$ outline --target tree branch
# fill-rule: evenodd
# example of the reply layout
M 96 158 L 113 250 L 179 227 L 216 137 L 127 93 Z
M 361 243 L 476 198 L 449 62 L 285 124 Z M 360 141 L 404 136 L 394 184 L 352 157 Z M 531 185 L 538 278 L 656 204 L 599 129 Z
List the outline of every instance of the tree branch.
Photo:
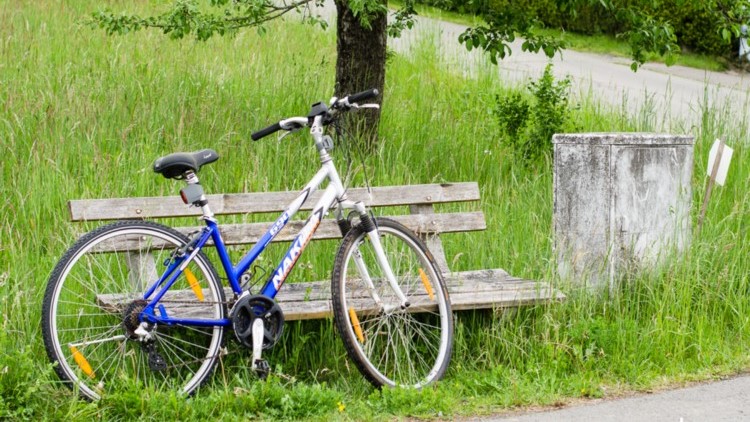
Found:
M 290 3 L 276 4 L 269 0 L 234 1 L 227 7 L 228 1 L 215 1 L 210 4 L 216 8 L 223 8 L 222 12 L 208 13 L 202 12 L 197 5 L 195 0 L 176 0 L 170 9 L 161 14 L 144 18 L 136 15 L 117 14 L 107 11 L 93 13 L 91 24 L 102 28 L 109 34 L 123 34 L 140 30 L 146 28 L 158 28 L 173 38 L 182 38 L 188 35 L 193 35 L 199 40 L 205 40 L 215 35 L 221 35 L 243 28 L 260 26 L 314 1 L 315 0 L 297 0 Z

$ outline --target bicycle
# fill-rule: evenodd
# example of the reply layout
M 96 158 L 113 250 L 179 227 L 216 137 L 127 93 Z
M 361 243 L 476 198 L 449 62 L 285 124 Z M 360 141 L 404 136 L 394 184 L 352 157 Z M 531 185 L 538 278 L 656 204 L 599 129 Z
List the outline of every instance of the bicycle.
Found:
M 166 226 L 149 221 L 122 221 L 102 226 L 82 236 L 60 259 L 50 277 L 43 301 L 42 331 L 46 350 L 60 378 L 87 399 L 96 400 L 121 385 L 134 382 L 157 388 L 178 388 L 189 396 L 208 378 L 226 350 L 223 346 L 225 330 L 232 329 L 238 342 L 253 351 L 251 368 L 263 379 L 269 372 L 269 365 L 262 357 L 262 351 L 277 343 L 283 331 L 284 315 L 274 299 L 324 216 L 332 209 L 342 235 L 331 277 L 332 305 L 335 324 L 350 359 L 373 386 L 406 386 L 420 388 L 442 378 L 448 366 L 452 352 L 453 322 L 449 296 L 441 273 L 423 242 L 406 227 L 390 219 L 372 217 L 363 203 L 350 200 L 329 154 L 334 142 L 324 131 L 343 112 L 379 106 L 357 103 L 379 95 L 376 89 L 313 105 L 307 116 L 287 118 L 250 135 L 254 141 L 279 131 L 288 131 L 278 139 L 309 126 L 322 165 L 312 179 L 253 247 L 235 265 L 231 261 L 197 175 L 201 167 L 219 159 L 217 152 L 207 149 L 191 153 L 174 153 L 156 160 L 152 169 L 166 178 L 180 180 L 187 185 L 179 192 L 184 204 L 201 208 L 205 228 L 188 236 Z M 326 179 L 330 182 L 281 261 L 257 294 L 244 287 L 251 278 L 251 265 L 309 197 Z M 228 301 L 218 273 L 202 249 L 212 243 L 229 282 Z

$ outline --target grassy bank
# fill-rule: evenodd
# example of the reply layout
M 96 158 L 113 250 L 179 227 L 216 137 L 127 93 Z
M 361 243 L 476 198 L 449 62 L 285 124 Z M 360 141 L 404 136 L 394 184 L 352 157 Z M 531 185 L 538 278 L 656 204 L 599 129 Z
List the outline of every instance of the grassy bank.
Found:
M 265 37 L 248 30 L 233 38 L 174 42 L 154 32 L 112 38 L 77 23 L 101 4 L 93 1 L 0 1 L 0 192 L 5 200 L 0 219 L 0 313 L 0 418 L 205 419 L 268 418 L 383 419 L 395 416 L 442 417 L 498 411 L 515 406 L 555 403 L 577 397 L 595 397 L 739 372 L 748 367 L 750 287 L 748 216 L 750 209 L 750 150 L 737 143 L 727 185 L 715 191 L 702 235 L 694 237 L 691 248 L 658 271 L 632 276 L 610 297 L 596 299 L 560 285 L 571 297 L 563 304 L 522 309 L 515 313 L 467 312 L 457 314 L 455 355 L 445 381 L 425 391 L 373 390 L 349 363 L 330 321 L 289 324 L 282 341 L 269 356 L 277 374 L 267 383 L 257 382 L 248 369 L 250 354 L 230 345 L 231 354 L 206 388 L 189 400 L 164 392 L 144 391 L 135 385 L 98 403 L 85 404 L 60 385 L 44 354 L 40 327 L 42 292 L 52 267 L 77 236 L 91 227 L 67 222 L 67 199 L 175 194 L 179 186 L 150 172 L 154 158 L 179 150 L 216 149 L 223 158 L 201 174 L 207 192 L 242 192 L 297 189 L 308 180 L 318 160 L 304 135 L 253 143 L 248 134 L 281 117 L 305 113 L 311 102 L 330 98 L 334 81 L 335 35 L 293 23 L 272 25 Z M 411 57 L 393 57 L 388 65 L 379 153 L 366 160 L 374 185 L 478 180 L 482 193 L 481 209 L 489 220 L 486 232 L 445 236 L 445 251 L 455 270 L 502 267 L 518 277 L 555 279 L 551 245 L 552 175 L 547 167 L 522 167 L 498 142 L 498 127 L 490 113 L 495 95 L 508 89 L 488 71 L 471 80 L 448 73 L 428 42 Z M 716 137 L 735 140 L 748 137 L 728 109 L 705 106 L 703 124 L 689 131 L 696 136 L 693 216 L 697 216 L 702 197 L 707 149 Z M 648 108 L 635 117 L 600 109 L 595 98 L 586 98 L 573 117 L 582 131 L 658 130 Z M 289 280 L 330 277 L 334 244 L 311 245 Z M 136 0 L 108 2 L 116 9 L 140 10 L 149 6 Z M 362 184 L 362 172 L 355 173 L 354 182 Z

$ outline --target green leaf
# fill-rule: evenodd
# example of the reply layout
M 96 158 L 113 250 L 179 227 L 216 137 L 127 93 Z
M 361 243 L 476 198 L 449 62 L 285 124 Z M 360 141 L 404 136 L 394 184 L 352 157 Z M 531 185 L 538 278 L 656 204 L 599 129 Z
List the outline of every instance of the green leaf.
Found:
M 726 28 L 722 28 L 721 32 L 722 38 L 726 41 L 727 41 L 731 40 L 731 32 L 730 30 Z

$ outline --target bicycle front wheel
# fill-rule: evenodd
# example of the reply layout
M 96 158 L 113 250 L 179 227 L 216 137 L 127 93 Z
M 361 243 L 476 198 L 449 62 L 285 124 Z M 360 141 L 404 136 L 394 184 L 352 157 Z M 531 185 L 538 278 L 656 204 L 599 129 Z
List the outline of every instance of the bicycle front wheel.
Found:
M 450 361 L 453 336 L 453 323 L 450 302 L 443 278 L 431 255 L 421 241 L 408 229 L 399 223 L 389 219 L 377 219 L 377 229 L 384 254 L 390 266 L 397 285 L 408 303 L 406 307 L 378 260 L 373 245 L 366 232 L 357 225 L 344 238 L 337 254 L 332 277 L 332 292 L 335 323 L 349 356 L 366 379 L 376 386 L 402 386 L 420 388 L 443 377 Z
M 168 326 L 157 325 L 148 327 L 149 335 L 147 341 L 136 333 L 140 326 L 140 314 L 147 304 L 143 297 L 145 291 L 157 280 L 166 267 L 174 250 L 189 240 L 174 229 L 151 222 L 118 222 L 97 229 L 81 237 L 65 254 L 53 270 L 44 296 L 42 324 L 44 342 L 47 353 L 61 379 L 87 399 L 96 400 L 109 392 L 134 386 L 161 389 L 178 389 L 189 395 L 209 376 L 221 353 L 223 330 L 221 326 L 202 327 L 174 325 Z M 215 270 L 203 253 L 198 253 L 159 304 L 157 314 L 179 317 L 206 319 L 220 319 L 226 316 L 224 293 Z

